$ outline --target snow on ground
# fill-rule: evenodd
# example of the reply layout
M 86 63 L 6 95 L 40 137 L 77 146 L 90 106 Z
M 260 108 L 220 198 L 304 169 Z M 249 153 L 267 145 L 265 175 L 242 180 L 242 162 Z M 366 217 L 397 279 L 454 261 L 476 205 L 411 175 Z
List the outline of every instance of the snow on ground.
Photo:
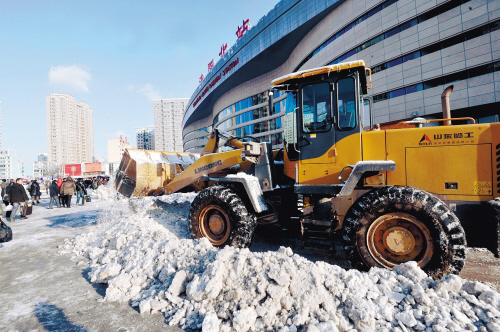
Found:
M 229 247 L 222 249 L 213 248 L 207 239 L 191 240 L 187 228 L 187 217 L 190 204 L 196 194 L 188 193 L 168 196 L 115 200 L 116 195 L 110 194 L 110 199 L 105 205 L 101 204 L 97 223 L 75 238 L 66 240 L 59 253 L 89 257 L 90 275 L 92 282 L 108 284 L 104 301 L 129 302 L 145 314 L 162 312 L 170 325 L 178 325 L 184 329 L 201 329 L 205 331 L 308 331 L 500 331 L 500 295 L 481 283 L 464 280 L 457 276 L 451 275 L 439 281 L 432 280 L 412 262 L 398 266 L 392 271 L 375 268 L 366 273 L 355 270 L 348 270 L 323 262 L 313 262 L 292 252 L 290 248 L 281 247 L 278 251 L 257 252 Z

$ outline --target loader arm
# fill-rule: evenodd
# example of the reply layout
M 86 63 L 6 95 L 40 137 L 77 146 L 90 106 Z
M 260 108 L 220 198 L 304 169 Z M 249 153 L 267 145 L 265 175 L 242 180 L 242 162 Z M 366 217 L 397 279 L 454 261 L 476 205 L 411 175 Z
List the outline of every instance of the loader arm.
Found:
M 202 176 L 229 168 L 229 167 L 240 164 L 244 161 L 242 157 L 244 154 L 244 149 L 239 149 L 226 152 L 203 155 L 196 161 L 181 173 L 174 177 L 172 181 L 163 187 L 158 188 L 154 195 L 170 194 L 178 191 L 196 182 L 201 180 Z
M 209 139 L 204 148 L 201 154 L 201 156 L 212 153 L 216 153 L 219 146 L 219 139 L 221 138 L 226 141 L 225 145 L 230 146 L 236 149 L 244 149 L 244 144 L 239 138 L 231 136 L 230 134 L 214 129 L 211 133 Z

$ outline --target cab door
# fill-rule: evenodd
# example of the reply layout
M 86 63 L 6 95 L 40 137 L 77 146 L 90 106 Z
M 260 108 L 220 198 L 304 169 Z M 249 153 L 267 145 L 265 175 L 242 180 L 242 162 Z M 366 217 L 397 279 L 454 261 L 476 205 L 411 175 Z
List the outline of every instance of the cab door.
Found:
M 362 127 L 359 110 L 364 109 L 362 95 L 359 83 L 356 74 L 350 76 L 341 78 L 336 81 L 335 97 L 336 103 L 335 117 L 337 120 L 336 122 L 335 153 L 337 157 L 337 163 L 335 172 L 339 172 L 346 166 L 353 165 L 357 162 L 362 160 L 361 131 Z M 346 171 L 343 177 L 345 180 L 350 172 Z
M 335 141 L 335 130 L 333 130 L 332 101 L 332 84 L 328 82 L 320 82 L 303 85 L 300 90 L 301 113 L 300 118 L 298 132 L 298 143 L 300 160 L 301 164 L 328 164 L 335 163 L 335 153 L 328 153 L 334 147 Z

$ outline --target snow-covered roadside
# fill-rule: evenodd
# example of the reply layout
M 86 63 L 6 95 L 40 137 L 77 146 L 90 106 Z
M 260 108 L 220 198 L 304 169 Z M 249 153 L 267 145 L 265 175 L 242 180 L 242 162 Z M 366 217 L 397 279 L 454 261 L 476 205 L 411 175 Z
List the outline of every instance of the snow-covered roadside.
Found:
M 450 276 L 436 282 L 429 278 L 413 263 L 401 265 L 393 271 L 374 269 L 367 273 L 342 268 L 322 262 L 312 262 L 283 247 L 276 251 L 252 253 L 247 249 L 226 248 L 222 250 L 212 247 L 207 240 L 190 240 L 186 222 L 190 202 L 196 197 L 191 193 L 152 198 L 110 201 L 100 208 L 97 224 L 83 234 L 65 242 L 59 253 L 88 257 L 92 282 L 109 283 L 104 301 L 129 301 L 143 313 L 163 312 L 169 324 L 192 329 L 201 328 L 205 331 L 378 331 L 462 331 L 467 330 L 500 331 L 500 295 L 484 284 L 464 280 L 457 276 Z

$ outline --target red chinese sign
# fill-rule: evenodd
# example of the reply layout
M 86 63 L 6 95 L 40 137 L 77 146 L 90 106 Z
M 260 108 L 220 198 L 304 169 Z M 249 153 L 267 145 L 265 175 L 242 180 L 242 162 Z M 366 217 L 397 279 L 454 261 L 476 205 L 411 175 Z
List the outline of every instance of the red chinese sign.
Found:
M 245 32 L 249 30 L 249 19 L 245 19 L 247 20 L 243 20 L 243 25 L 242 27 L 238 26 L 238 30 L 237 30 L 236 34 L 239 40 L 242 36 L 243 36 Z
M 213 59 L 208 65 L 208 71 L 211 71 L 213 68 L 215 64 Z
M 73 177 L 78 176 L 82 176 L 82 169 L 81 164 L 67 164 L 66 163 L 64 172 L 65 176 L 71 176 Z
M 237 65 L 239 64 L 239 58 L 236 58 L 238 59 L 232 61 L 223 71 L 223 72 L 218 74 L 210 83 L 196 99 L 193 103 L 193 108 L 194 106 L 195 108 L 198 103 L 210 90 L 222 77 L 223 74 L 224 76 L 232 69 Z
M 99 162 L 96 162 L 92 163 L 85 163 L 85 171 L 86 173 L 93 172 L 101 172 L 101 163 Z
M 220 50 L 219 56 L 221 56 L 222 57 L 225 53 L 228 46 L 227 42 L 226 44 L 222 45 L 221 48 L 221 52 Z
M 200 77 L 199 82 L 201 83 L 204 79 L 204 75 L 202 74 Z

